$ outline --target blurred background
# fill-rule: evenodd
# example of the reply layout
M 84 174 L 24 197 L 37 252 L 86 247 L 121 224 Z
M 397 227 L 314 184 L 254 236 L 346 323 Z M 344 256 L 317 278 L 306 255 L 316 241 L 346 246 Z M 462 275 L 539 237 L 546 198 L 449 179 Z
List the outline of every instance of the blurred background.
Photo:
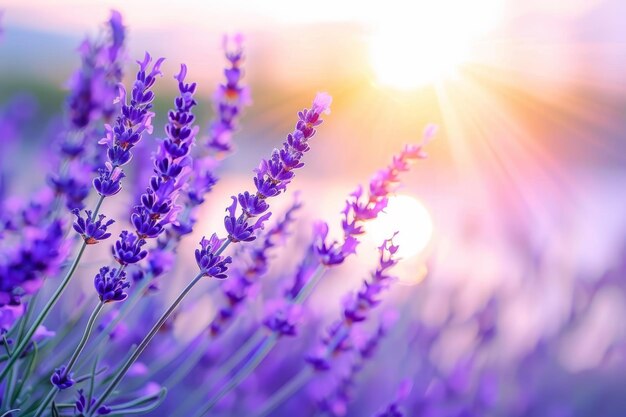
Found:
M 614 384 L 626 382 L 626 284 L 626 3 L 620 0 L 335 1 L 300 2 L 286 1 L 164 1 L 4 0 L 0 28 L 0 110 L 17 95 L 27 92 L 37 105 L 16 149 L 2 149 L 1 162 L 15 173 L 10 192 L 27 196 L 44 182 L 50 134 L 64 104 L 64 85 L 79 62 L 76 49 L 85 35 L 96 34 L 112 8 L 120 11 L 129 30 L 128 56 L 137 60 L 144 52 L 167 57 L 163 78 L 157 82 L 157 137 L 177 87 L 172 79 L 182 61 L 189 66 L 189 79 L 199 82 L 199 117 L 203 130 L 212 113 L 210 100 L 225 66 L 220 44 L 223 33 L 243 32 L 246 39 L 246 82 L 250 85 L 253 101 L 234 140 L 237 153 L 224 161 L 220 182 L 208 201 L 200 234 L 187 240 L 190 249 L 182 254 L 192 259 L 191 247 L 209 230 L 221 230 L 222 212 L 233 191 L 250 187 L 251 170 L 292 128 L 296 111 L 308 106 L 317 91 L 329 91 L 334 103 L 294 184 L 305 203 L 298 233 L 309 236 L 311 219 L 326 219 L 339 233 L 339 212 L 347 194 L 390 160 L 405 143 L 418 143 L 428 122 L 440 126 L 436 139 L 428 147 L 429 157 L 405 176 L 389 218 L 370 227 L 371 237 L 359 250 L 366 255 L 391 231 L 400 229 L 405 258 L 397 270 L 402 287 L 389 301 L 421 324 L 442 329 L 433 348 L 425 354 L 406 340 L 416 330 L 411 319 L 402 320 L 391 342 L 402 359 L 377 376 L 391 388 L 407 366 L 424 354 L 443 374 L 470 360 L 478 368 L 499 370 L 503 387 L 514 387 L 514 368 L 541 350 L 537 394 L 521 396 L 515 388 L 502 388 L 517 408 L 503 415 L 625 415 L 626 404 Z M 343 292 L 355 287 L 371 263 L 363 256 L 325 281 L 311 301 L 321 316 L 336 317 Z M 489 306 L 497 334 L 483 350 L 477 316 Z M 361 397 L 364 410 L 383 404 L 393 388 Z M 294 267 L 296 259 L 277 260 L 277 269 Z M 414 403 L 428 390 L 416 383 Z M 186 281 L 173 281 L 171 293 Z M 136 67 L 127 65 L 128 81 Z M 576 404 L 570 399 L 573 392 L 580 397 Z

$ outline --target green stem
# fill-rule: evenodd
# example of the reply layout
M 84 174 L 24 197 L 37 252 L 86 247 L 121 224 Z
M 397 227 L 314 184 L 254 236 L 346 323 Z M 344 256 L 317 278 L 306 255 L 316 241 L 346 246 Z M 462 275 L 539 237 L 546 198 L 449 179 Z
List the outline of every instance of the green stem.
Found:
M 61 296 L 70 281 L 72 276 L 76 270 L 78 265 L 87 245 L 84 241 L 75 259 L 60 285 L 46 304 L 27 331 L 24 336 L 15 347 L 5 367 L 0 374 L 0 382 L 3 381 L 6 376 L 25 350 L 37 329 L 48 315 Z
M 217 394 L 210 399 L 207 405 L 199 416 L 201 416 L 209 412 L 216 403 L 233 389 L 237 387 L 258 365 L 267 355 L 278 341 L 278 335 L 274 332 L 271 336 L 267 337 L 263 344 L 241 369 L 237 371 L 233 377 L 228 382 L 221 387 Z M 325 265 L 320 264 L 316 268 L 312 276 L 300 290 L 292 302 L 293 305 L 298 305 L 304 303 L 308 298 L 323 276 L 327 269 Z M 247 344 L 241 347 L 236 354 L 239 357 L 245 357 L 253 351 L 256 345 Z M 259 328 L 256 333 L 250 339 L 256 339 L 263 329 Z
M 92 331 L 98 316 L 105 304 L 101 301 L 92 312 L 86 325 L 85 330 L 64 371 L 63 376 L 69 375 L 86 344 Z M 51 389 L 46 398 L 47 403 L 44 401 L 40 406 L 34 416 L 35 417 L 39 417 L 48 405 L 56 396 L 59 390 L 56 386 Z
M 53 387 L 48 393 L 47 395 L 38 408 L 36 412 L 33 417 L 39 417 L 49 405 L 53 400 L 56 395 L 59 391 L 58 387 Z
M 119 310 L 119 314 L 107 324 L 104 328 L 93 340 L 91 344 L 94 348 L 90 350 L 81 362 L 83 364 L 89 362 L 98 352 L 97 347 L 101 346 L 104 341 L 114 329 L 116 325 L 126 317 L 138 304 L 141 299 L 145 289 L 148 287 L 152 280 L 152 276 L 146 275 L 138 287 L 134 289 L 134 290 L 127 300 L 126 299 Z
M 105 304 L 101 300 L 93 311 L 87 323 L 85 330 L 81 339 L 70 359 L 66 368 L 65 374 L 67 375 L 72 370 L 84 348 L 92 332 L 97 318 Z
M 168 308 L 154 325 L 149 332 L 135 349 L 131 355 L 117 372 L 103 393 L 98 399 L 90 412 L 87 417 L 93 416 L 93 411 L 100 408 L 120 383 L 132 365 L 146 348 L 159 330 L 190 291 L 204 275 L 200 272 L 185 288 Z
M 207 338 L 203 338 L 198 344 L 195 349 L 184 361 L 163 383 L 162 386 L 167 387 L 172 387 L 177 385 L 198 363 L 204 355 L 209 345 L 210 340 Z M 156 374 L 156 369 L 153 374 Z
M 228 361 L 221 366 L 219 370 L 218 379 L 220 379 L 228 374 L 247 356 L 255 349 L 264 338 L 265 336 L 262 329 L 257 329 L 248 339 L 234 354 L 229 357 Z
M 315 374 L 308 365 L 307 367 L 303 369 L 286 383 L 268 399 L 254 417 L 264 417 L 302 388 L 311 378 Z M 332 353 L 346 336 L 348 335 L 350 330 L 348 326 L 344 325 L 341 329 L 339 329 L 333 338 L 328 344 L 324 352 L 324 359 L 328 359 Z
M 264 417 L 302 388 L 311 378 L 314 374 L 310 367 L 307 366 L 300 371 L 297 375 L 293 377 L 277 391 L 266 401 L 258 412 L 253 417 Z
M 273 333 L 267 337 L 259 348 L 246 364 L 246 365 L 237 372 L 226 384 L 222 385 L 217 394 L 210 398 L 208 402 L 201 412 L 195 415 L 198 417 L 206 415 L 219 401 L 233 389 L 235 388 L 253 372 L 261 361 L 265 358 L 278 341 L 278 334 Z

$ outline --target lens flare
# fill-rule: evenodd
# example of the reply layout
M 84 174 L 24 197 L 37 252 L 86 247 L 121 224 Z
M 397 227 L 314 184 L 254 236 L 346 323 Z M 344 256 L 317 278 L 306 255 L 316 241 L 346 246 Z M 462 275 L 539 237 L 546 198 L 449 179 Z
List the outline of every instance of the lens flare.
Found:
M 378 218 L 367 225 L 367 232 L 371 239 L 378 244 L 390 236 L 397 231 L 400 231 L 394 240 L 395 243 L 399 245 L 399 255 L 403 258 L 408 258 L 417 255 L 425 249 L 430 241 L 433 233 L 433 223 L 430 215 L 424 206 L 415 198 L 407 195 L 398 195 L 391 198 L 384 213 L 378 216 Z

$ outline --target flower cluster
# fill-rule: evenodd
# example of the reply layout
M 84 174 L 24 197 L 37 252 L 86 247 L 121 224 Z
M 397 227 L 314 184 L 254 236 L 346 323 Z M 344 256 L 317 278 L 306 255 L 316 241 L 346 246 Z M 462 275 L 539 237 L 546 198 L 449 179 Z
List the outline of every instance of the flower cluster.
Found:
M 310 148 L 307 141 L 314 136 L 316 127 L 322 123 L 320 117 L 322 113 L 328 113 L 332 99 L 327 93 L 318 93 L 310 110 L 306 109 L 298 113 L 298 120 L 294 132 L 288 135 L 280 150 L 275 149 L 268 160 L 263 159 L 255 172 L 254 182 L 256 189 L 255 193 L 244 192 L 232 197 L 232 203 L 227 209 L 228 215 L 223 220 L 230 242 L 250 241 L 255 239 L 254 232 L 263 227 L 263 223 L 270 217 L 271 213 L 267 212 L 269 206 L 265 200 L 276 196 L 285 191 L 295 174 L 294 170 L 303 166 L 302 157 Z M 254 223 L 249 223 L 250 218 L 259 217 Z M 237 205 L 241 206 L 241 213 L 237 214 Z
M 244 53 L 243 46 L 243 35 L 237 34 L 232 39 L 235 44 L 235 49 L 231 50 L 229 46 L 231 40 L 227 35 L 223 39 L 223 46 L 225 57 L 229 66 L 224 70 L 225 82 L 218 85 L 213 102 L 215 114 L 210 125 L 209 134 L 204 146 L 198 147 L 193 163 L 193 171 L 185 195 L 186 199 L 184 209 L 179 218 L 179 222 L 172 228 L 179 237 L 191 233 L 196 219 L 196 208 L 204 202 L 205 195 L 211 190 L 218 180 L 215 172 L 220 162 L 219 157 L 224 153 L 232 150 L 232 137 L 237 128 L 237 122 L 241 115 L 244 108 L 251 104 L 249 88 L 242 85 Z
M 63 224 L 59 221 L 53 221 L 42 230 L 35 230 L 10 252 L 5 254 L 0 261 L 0 307 L 6 305 L 16 305 L 20 303 L 20 299 L 25 295 L 35 293 L 41 285 L 41 275 L 55 273 L 59 268 L 66 246 L 63 236 Z
M 82 129 L 88 126 L 92 121 L 100 118 L 109 119 L 115 111 L 114 101 L 118 83 L 121 79 L 121 56 L 123 45 L 126 35 L 121 14 L 114 9 L 108 22 L 108 32 L 103 41 L 86 39 L 79 48 L 81 59 L 81 67 L 73 75 L 68 84 L 70 91 L 67 101 L 69 117 L 73 129 Z M 72 148 L 69 143 L 62 149 L 69 155 L 73 155 Z
M 388 274 L 388 270 L 392 267 L 397 264 L 398 260 L 395 256 L 398 250 L 398 246 L 393 244 L 393 239 L 387 239 L 379 248 L 379 261 L 376 270 L 372 273 L 370 282 L 364 281 L 362 287 L 354 298 L 350 299 L 345 303 L 343 312 L 346 323 L 353 323 L 363 321 L 367 318 L 369 311 L 379 303 L 377 297 L 382 291 L 388 287 L 390 280 L 394 278 Z
M 67 103 L 68 122 L 67 130 L 60 135 L 59 152 L 63 158 L 58 169 L 48 175 L 48 182 L 58 197 L 65 197 L 66 206 L 71 209 L 84 207 L 83 202 L 89 193 L 89 185 L 86 178 L 105 163 L 100 153 L 96 148 L 97 122 L 102 120 L 108 123 L 118 108 L 115 99 L 122 76 L 123 45 L 125 40 L 125 30 L 120 13 L 112 10 L 105 34 L 96 39 L 86 39 L 79 48 L 81 59 L 81 68 L 76 71 L 68 82 L 69 92 Z
M 232 262 L 232 258 L 229 256 L 224 257 L 219 255 L 218 252 L 224 243 L 226 239 L 219 239 L 216 234 L 213 234 L 210 239 L 203 238 L 200 243 L 200 249 L 195 249 L 195 259 L 202 275 L 219 279 L 223 279 L 227 277 L 225 273 L 230 263 Z
M 68 389 L 74 385 L 76 381 L 72 377 L 73 373 L 67 373 L 65 365 L 55 369 L 55 370 L 51 377 L 51 382 L 57 389 L 62 390 Z
M 114 220 L 110 219 L 104 223 L 105 215 L 99 214 L 96 220 L 89 209 L 85 211 L 86 216 L 82 217 L 78 209 L 75 209 L 71 212 L 76 216 L 76 220 L 73 224 L 74 230 L 81 235 L 86 244 L 95 244 L 110 237 L 112 235 L 106 231 L 110 225 L 114 223 Z
M 237 120 L 240 115 L 242 108 L 251 104 L 250 92 L 248 87 L 241 84 L 244 73 L 242 67 L 244 56 L 243 44 L 244 38 L 242 34 L 236 34 L 231 38 L 225 35 L 223 39 L 223 47 L 227 61 L 231 65 L 223 71 L 227 82 L 219 85 L 214 97 L 213 102 L 216 115 L 215 120 L 211 123 L 209 131 L 209 139 L 206 144 L 209 148 L 226 153 L 232 149 L 231 139 L 232 134 L 236 129 L 236 124 Z
M 383 322 L 378 326 L 376 330 L 363 344 L 354 354 L 355 357 L 346 374 L 342 376 L 332 390 L 322 398 L 318 400 L 316 404 L 321 413 L 337 417 L 345 416 L 348 405 L 353 400 L 353 392 L 356 378 L 361 373 L 368 362 L 373 356 L 379 346 L 381 341 L 388 331 L 389 323 Z
M 250 253 L 251 260 L 247 266 L 238 268 L 231 272 L 231 278 L 223 285 L 223 293 L 228 304 L 219 310 L 209 327 L 211 335 L 215 337 L 221 334 L 227 325 L 232 322 L 237 310 L 246 300 L 250 292 L 251 287 L 261 279 L 266 273 L 268 269 L 269 257 L 270 251 L 278 245 L 285 239 L 288 234 L 288 226 L 295 221 L 294 216 L 296 211 L 300 209 L 301 203 L 297 198 L 286 212 L 282 218 L 265 233 L 261 244 L 251 248 Z
M 388 287 L 390 281 L 393 277 L 388 274 L 388 270 L 399 262 L 395 256 L 399 248 L 391 239 L 386 239 L 379 248 L 379 257 L 376 269 L 372 272 L 370 281 L 364 281 L 362 287 L 355 296 L 347 298 L 344 304 L 343 313 L 344 319 L 335 323 L 330 327 L 328 335 L 324 337 L 315 352 L 307 357 L 307 361 L 318 371 L 327 371 L 330 367 L 329 358 L 336 356 L 340 353 L 351 349 L 350 338 L 352 325 L 365 320 L 368 314 L 380 301 L 377 297 L 382 291 Z
M 197 130 L 193 125 L 195 118 L 191 110 L 197 104 L 193 97 L 196 87 L 195 83 L 185 83 L 187 67 L 183 64 L 178 75 L 174 76 L 177 81 L 180 95 L 175 99 L 175 108 L 168 113 L 169 123 L 164 127 L 167 137 L 161 141 L 154 157 L 154 174 L 150 180 L 150 185 L 140 199 L 140 204 L 134 207 L 131 217 L 131 223 L 135 229 L 135 234 L 124 230 L 112 249 L 114 258 L 122 265 L 134 264 L 145 258 L 148 252 L 141 248 L 146 243 L 146 239 L 154 239 L 163 233 L 165 226 L 174 222 L 181 208 L 175 204 L 190 172 L 191 157 L 189 155 Z
M 316 224 L 314 231 L 316 251 L 321 262 L 326 265 L 334 265 L 342 263 L 348 255 L 355 253 L 358 242 L 357 236 L 364 234 L 363 222 L 376 218 L 381 211 L 387 206 L 388 197 L 397 185 L 399 181 L 399 174 L 408 171 L 410 163 L 427 156 L 423 148 L 433 137 L 437 130 L 432 125 L 425 129 L 422 145 L 406 145 L 402 152 L 394 157 L 390 165 L 376 173 L 370 181 L 367 195 L 364 195 L 364 189 L 359 186 L 350 196 L 346 203 L 342 212 L 342 227 L 344 235 L 343 242 L 327 242 L 328 230 L 328 224 L 321 222 Z
M 131 286 L 126 280 L 126 273 L 121 269 L 102 267 L 96 275 L 94 279 L 94 285 L 100 300 L 103 303 L 118 301 L 122 301 L 126 299 L 128 295 L 123 291 Z
M 160 67 L 165 58 L 158 59 L 150 69 L 150 64 L 152 60 L 151 56 L 146 52 L 144 60 L 138 62 L 140 68 L 138 72 L 131 93 L 130 99 L 128 103 L 126 91 L 120 84 L 120 95 L 119 99 L 122 103 L 121 113 L 117 118 L 114 126 L 105 125 L 106 136 L 98 142 L 107 146 L 107 160 L 104 167 L 99 169 L 99 176 L 94 179 L 93 184 L 97 192 L 103 197 L 110 196 L 118 193 L 121 188 L 121 181 L 125 176 L 121 167 L 129 163 L 132 157 L 131 149 L 140 141 L 144 132 L 152 133 L 152 120 L 154 113 L 150 111 L 154 95 L 150 89 L 154 85 L 157 76 L 161 75 Z

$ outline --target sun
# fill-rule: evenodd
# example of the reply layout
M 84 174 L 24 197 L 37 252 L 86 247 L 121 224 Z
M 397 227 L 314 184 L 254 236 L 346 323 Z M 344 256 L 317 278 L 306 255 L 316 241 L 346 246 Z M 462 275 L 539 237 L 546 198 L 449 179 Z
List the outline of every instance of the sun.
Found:
M 403 258 L 408 258 L 416 255 L 422 252 L 427 246 L 432 238 L 433 230 L 433 225 L 431 217 L 427 210 L 416 198 L 406 195 L 398 195 L 390 198 L 385 212 L 380 214 L 377 218 L 368 224 L 367 231 L 371 239 L 378 244 L 391 236 L 397 231 L 399 232 L 393 241 L 400 246 L 398 255 Z
M 502 4 L 504 0 L 417 0 L 409 2 L 394 2 L 385 8 L 388 12 L 382 13 L 375 27 L 370 44 L 370 60 L 377 79 L 381 84 L 400 89 L 410 89 L 434 83 L 455 75 L 458 67 L 471 58 L 472 46 L 482 36 L 496 26 L 502 14 Z

